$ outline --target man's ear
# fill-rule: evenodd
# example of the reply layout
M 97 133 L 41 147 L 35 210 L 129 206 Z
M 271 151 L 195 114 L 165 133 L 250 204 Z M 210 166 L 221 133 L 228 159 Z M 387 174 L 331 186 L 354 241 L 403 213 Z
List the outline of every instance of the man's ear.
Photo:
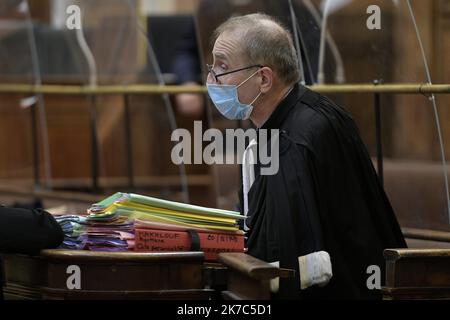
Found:
M 268 92 L 273 86 L 273 81 L 274 73 L 272 69 L 268 67 L 264 67 L 259 70 L 261 78 L 260 88 L 262 93 L 264 94 Z

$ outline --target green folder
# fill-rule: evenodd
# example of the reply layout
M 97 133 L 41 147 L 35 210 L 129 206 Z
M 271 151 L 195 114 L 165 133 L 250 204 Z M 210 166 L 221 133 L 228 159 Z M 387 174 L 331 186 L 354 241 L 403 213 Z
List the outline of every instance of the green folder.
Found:
M 92 213 L 101 212 L 116 202 L 128 202 L 157 207 L 180 212 L 200 214 L 210 216 L 238 219 L 245 219 L 239 212 L 225 210 L 214 208 L 210 208 L 194 205 L 160 199 L 141 195 L 124 193 L 117 193 L 93 205 L 90 210 Z

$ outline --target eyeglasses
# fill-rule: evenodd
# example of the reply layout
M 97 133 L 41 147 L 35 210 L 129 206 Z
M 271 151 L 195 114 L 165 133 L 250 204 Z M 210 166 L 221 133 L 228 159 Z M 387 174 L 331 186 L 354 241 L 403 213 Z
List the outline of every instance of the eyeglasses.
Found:
M 245 70 L 258 67 L 258 68 L 262 68 L 264 66 L 257 64 L 259 65 L 252 65 L 247 67 L 241 68 L 223 73 L 217 75 L 213 68 L 213 65 L 211 65 L 207 64 L 206 67 L 207 65 L 208 74 L 211 74 L 214 78 L 216 82 L 218 82 L 218 78 L 222 76 L 228 75 L 234 73 Z

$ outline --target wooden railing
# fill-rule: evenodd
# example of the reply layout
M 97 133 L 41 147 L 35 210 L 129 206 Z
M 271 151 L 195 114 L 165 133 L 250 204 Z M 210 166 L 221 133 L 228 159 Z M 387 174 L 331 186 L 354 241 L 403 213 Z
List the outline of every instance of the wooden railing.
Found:
M 206 87 L 202 86 L 148 85 L 105 85 L 92 87 L 90 86 L 64 85 L 40 85 L 16 84 L 0 84 L 0 93 L 33 94 L 76 95 L 124 94 L 136 95 L 137 94 L 168 94 L 191 93 L 207 93 Z M 409 84 L 406 83 L 402 84 L 381 84 L 377 85 L 371 84 L 356 84 L 334 85 L 314 85 L 308 87 L 318 93 L 373 93 L 408 94 L 450 94 L 450 84 L 433 84 L 435 85 L 413 83 Z

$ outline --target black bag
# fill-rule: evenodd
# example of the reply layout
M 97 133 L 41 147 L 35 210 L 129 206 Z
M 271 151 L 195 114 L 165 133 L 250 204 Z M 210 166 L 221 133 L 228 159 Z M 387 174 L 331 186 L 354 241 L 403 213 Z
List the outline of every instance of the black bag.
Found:
M 27 209 L 0 207 L 0 253 L 12 253 L 35 254 L 44 249 L 56 248 L 61 244 L 64 238 L 64 234 L 60 226 L 51 214 L 41 209 Z

